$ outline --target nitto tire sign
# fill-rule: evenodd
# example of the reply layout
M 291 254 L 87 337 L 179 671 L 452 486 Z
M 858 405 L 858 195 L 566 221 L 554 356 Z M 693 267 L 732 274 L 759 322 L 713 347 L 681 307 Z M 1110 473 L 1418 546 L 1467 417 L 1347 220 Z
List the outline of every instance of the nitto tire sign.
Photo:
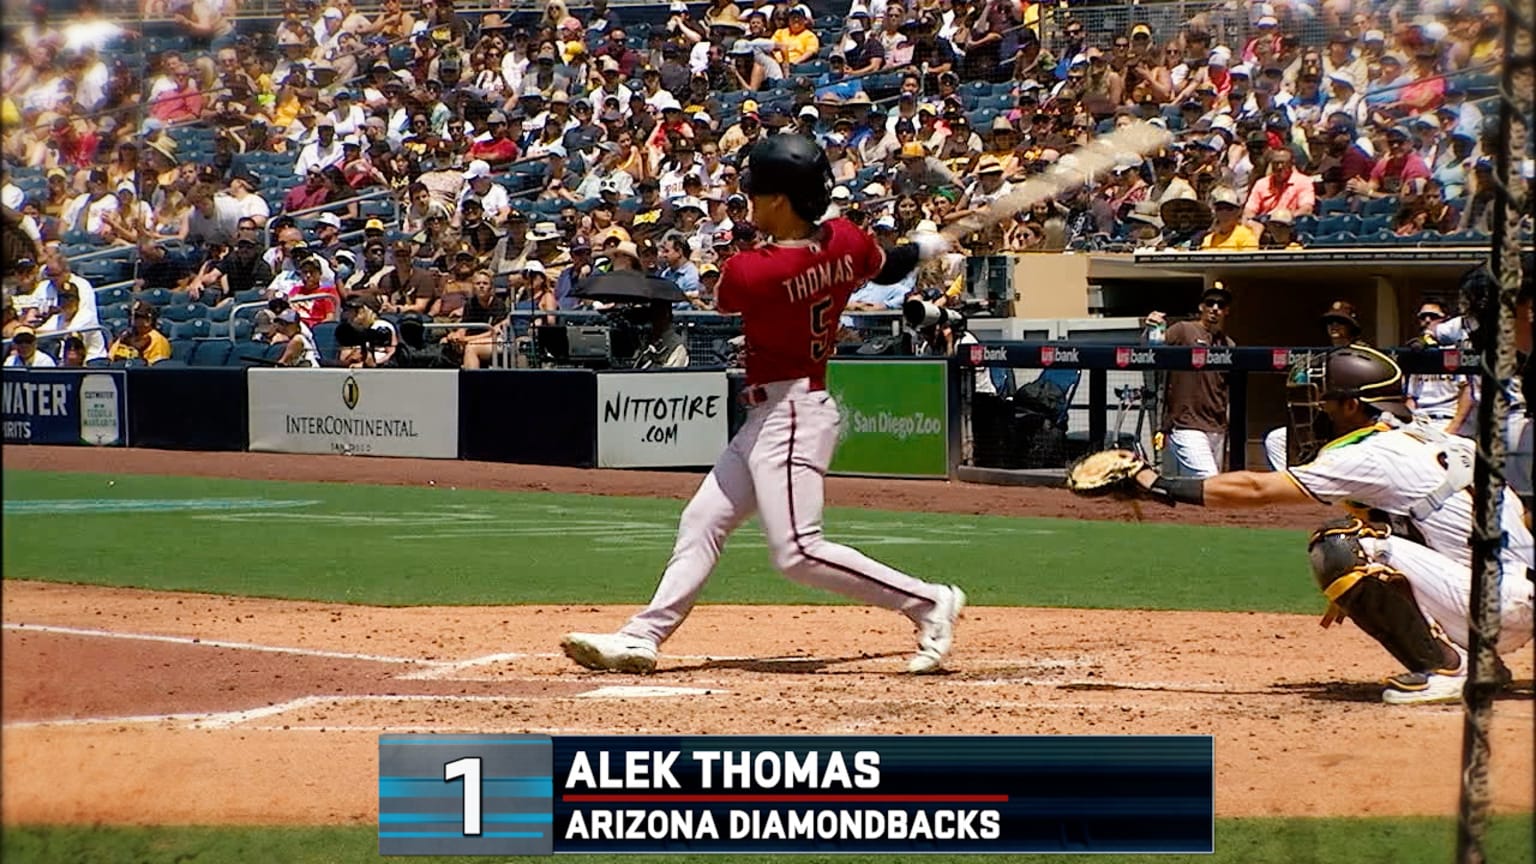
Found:
M 69 370 L 24 371 L 7 369 L 3 375 L 3 432 L 6 443 L 63 445 L 126 446 L 126 374 L 118 371 L 90 372 Z
M 598 467 L 690 467 L 711 465 L 727 445 L 727 382 L 723 372 L 639 372 L 599 374 L 597 387 Z

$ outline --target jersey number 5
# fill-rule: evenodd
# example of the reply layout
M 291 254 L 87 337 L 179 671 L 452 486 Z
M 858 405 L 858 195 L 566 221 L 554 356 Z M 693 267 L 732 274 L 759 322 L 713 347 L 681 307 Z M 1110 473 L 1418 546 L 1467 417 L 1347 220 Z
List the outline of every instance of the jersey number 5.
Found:
M 831 352 L 833 345 L 833 322 L 827 319 L 834 302 L 830 297 L 817 302 L 810 307 L 812 341 L 810 350 L 813 360 L 819 363 L 825 360 Z

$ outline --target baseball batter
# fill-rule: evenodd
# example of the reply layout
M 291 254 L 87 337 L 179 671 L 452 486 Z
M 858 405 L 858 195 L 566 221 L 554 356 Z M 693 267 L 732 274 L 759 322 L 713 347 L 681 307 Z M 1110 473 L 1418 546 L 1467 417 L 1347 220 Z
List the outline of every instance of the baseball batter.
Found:
M 1402 372 L 1390 358 L 1366 346 L 1352 345 L 1315 356 L 1294 368 L 1288 389 L 1292 436 L 1304 457 L 1301 463 L 1277 472 L 1230 472 L 1203 479 L 1162 478 L 1152 467 L 1141 468 L 1134 481 L 1147 495 L 1175 503 L 1228 507 L 1311 501 L 1342 504 L 1351 516 L 1324 524 L 1311 538 L 1308 555 L 1318 583 L 1331 604 L 1324 625 L 1349 617 L 1409 670 L 1386 680 L 1383 701 L 1398 704 L 1460 701 L 1465 680 L 1470 613 L 1473 444 L 1432 424 L 1415 423 L 1405 401 Z M 1519 497 L 1506 491 L 1499 510 L 1503 531 L 1500 654 L 1517 650 L 1531 640 L 1533 623 L 1532 538 Z
M 844 218 L 820 221 L 830 202 L 831 170 L 826 155 L 809 139 L 788 133 L 765 138 L 750 151 L 740 181 L 752 204 L 754 225 L 773 240 L 758 248 L 733 255 L 726 263 L 716 292 L 719 310 L 741 314 L 746 345 L 746 388 L 742 394 L 750 414 L 683 512 L 673 553 L 650 605 L 630 619 L 617 634 L 570 633 L 561 642 L 566 655 L 586 668 L 646 674 L 654 670 L 658 647 L 673 634 L 692 609 L 730 534 L 755 512 L 759 517 L 775 566 L 790 579 L 905 614 L 918 628 L 918 650 L 906 668 L 915 675 L 938 671 L 951 646 L 954 625 L 967 599 L 960 588 L 926 583 L 823 537 L 824 477 L 839 435 L 839 408 L 825 388 L 827 362 L 833 353 L 837 324 L 851 293 L 864 282 L 895 283 L 926 259 L 946 252 L 951 242 L 938 234 L 917 235 L 888 254 L 865 232 Z

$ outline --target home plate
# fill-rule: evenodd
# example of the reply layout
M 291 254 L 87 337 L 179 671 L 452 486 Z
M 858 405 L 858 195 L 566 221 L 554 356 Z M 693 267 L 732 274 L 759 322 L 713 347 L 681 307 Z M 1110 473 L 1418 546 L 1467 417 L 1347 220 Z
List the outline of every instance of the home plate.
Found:
M 579 694 L 576 698 L 600 698 L 625 699 L 658 698 L 699 695 L 722 694 L 729 692 L 724 690 L 686 687 L 651 686 L 606 686 Z

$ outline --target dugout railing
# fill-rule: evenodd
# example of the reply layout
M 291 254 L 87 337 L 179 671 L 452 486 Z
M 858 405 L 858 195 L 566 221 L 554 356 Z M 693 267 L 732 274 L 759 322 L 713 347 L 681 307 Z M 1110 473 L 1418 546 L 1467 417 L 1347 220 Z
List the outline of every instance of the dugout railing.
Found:
M 958 479 L 1022 485 L 1059 485 L 1065 465 L 1080 455 L 1109 446 L 1138 447 L 1154 457 L 1153 439 L 1162 418 L 1161 398 L 1167 372 L 1210 372 L 1227 375 L 1229 402 L 1227 469 L 1241 470 L 1250 466 L 1250 438 L 1268 430 L 1252 428 L 1250 407 L 1253 376 L 1284 376 L 1303 352 L 1328 350 L 1326 346 L 1210 348 L 1132 344 L 1087 344 L 1080 342 L 998 342 L 961 345 L 952 362 L 960 405 Z M 1440 350 L 1387 349 L 1407 375 L 1479 375 L 1481 358 L 1474 352 L 1452 348 Z M 998 395 L 977 394 L 978 371 L 993 382 Z

